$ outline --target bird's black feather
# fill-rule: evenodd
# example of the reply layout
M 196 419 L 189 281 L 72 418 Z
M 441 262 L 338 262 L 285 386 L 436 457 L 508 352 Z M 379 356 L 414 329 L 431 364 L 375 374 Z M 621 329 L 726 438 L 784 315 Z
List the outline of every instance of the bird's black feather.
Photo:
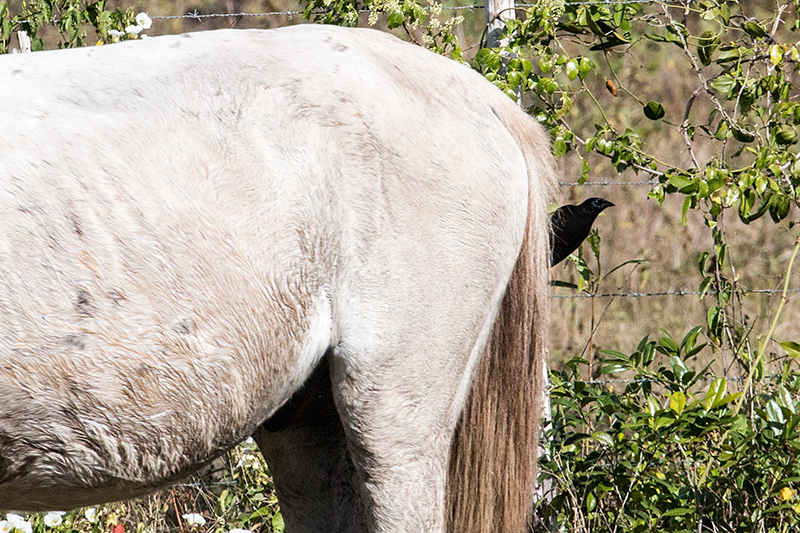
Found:
M 586 200 L 579 205 L 566 205 L 559 208 L 551 215 L 551 232 L 550 236 L 551 254 L 551 266 L 555 266 L 562 261 L 577 248 L 588 236 L 594 221 L 601 211 L 615 205 L 611 202 L 602 198 L 593 197 Z

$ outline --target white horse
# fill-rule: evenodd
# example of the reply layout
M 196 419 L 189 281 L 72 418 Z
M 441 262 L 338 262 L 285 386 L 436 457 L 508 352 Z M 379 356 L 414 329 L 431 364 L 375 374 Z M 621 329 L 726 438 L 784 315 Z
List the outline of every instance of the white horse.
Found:
M 530 508 L 536 447 L 539 372 L 544 345 L 549 250 L 546 205 L 555 177 L 544 132 L 512 102 L 471 69 L 377 31 L 303 25 L 271 31 L 223 31 L 164 37 L 109 46 L 0 57 L 0 396 L 0 509 L 33 510 L 62 509 L 139 496 L 188 475 L 254 433 L 271 469 L 289 532 L 435 532 L 522 531 Z

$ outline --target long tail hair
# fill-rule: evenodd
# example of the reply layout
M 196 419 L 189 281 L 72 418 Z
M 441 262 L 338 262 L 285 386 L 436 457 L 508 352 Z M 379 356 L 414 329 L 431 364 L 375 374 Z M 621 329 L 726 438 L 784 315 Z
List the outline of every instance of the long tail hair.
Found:
M 546 204 L 554 189 L 556 176 L 548 142 L 542 129 L 510 101 L 495 106 L 495 112 L 523 153 L 529 179 L 527 223 L 522 246 L 485 351 L 474 378 L 470 395 L 459 422 L 451 451 L 447 490 L 447 531 L 451 533 L 520 533 L 525 531 L 531 511 L 535 484 L 543 363 L 546 346 L 546 329 L 549 286 L 549 223 Z

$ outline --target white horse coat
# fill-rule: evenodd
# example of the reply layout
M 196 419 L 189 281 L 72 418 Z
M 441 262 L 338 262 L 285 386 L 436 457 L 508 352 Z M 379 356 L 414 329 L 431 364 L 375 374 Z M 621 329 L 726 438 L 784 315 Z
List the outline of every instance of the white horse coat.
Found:
M 441 531 L 460 523 L 446 507 L 473 494 L 447 494 L 453 436 L 495 322 L 505 290 L 525 243 L 529 243 L 530 318 L 516 329 L 535 332 L 526 357 L 541 356 L 548 257 L 545 204 L 554 179 L 544 135 L 509 99 L 467 68 L 376 31 L 302 25 L 273 31 L 222 31 L 164 37 L 100 47 L 0 57 L 0 275 L 0 509 L 37 510 L 60 509 L 137 496 L 186 476 L 251 434 L 286 403 L 287 421 L 255 434 L 273 472 L 289 531 Z M 535 412 L 535 369 L 513 409 L 495 415 L 511 426 L 524 409 Z M 511 453 L 502 442 L 487 453 L 503 457 Z

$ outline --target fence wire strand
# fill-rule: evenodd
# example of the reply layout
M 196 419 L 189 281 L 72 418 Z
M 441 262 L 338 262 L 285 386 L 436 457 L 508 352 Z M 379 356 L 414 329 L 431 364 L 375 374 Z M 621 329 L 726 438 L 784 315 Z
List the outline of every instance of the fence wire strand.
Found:
M 634 186 L 643 185 L 652 186 L 661 183 L 657 180 L 639 181 L 611 181 L 603 180 L 601 181 L 587 181 L 582 183 L 580 182 L 559 182 L 558 185 L 562 187 L 577 186 L 588 186 L 592 185 L 601 186 L 611 186 L 636 185 Z
M 261 12 L 214 13 L 202 14 L 195 10 L 193 12 L 182 15 L 158 15 L 149 17 L 154 20 L 194 19 L 199 21 L 206 18 L 251 17 L 259 17 L 286 16 L 291 18 L 297 15 L 303 15 L 305 11 L 283 11 Z M 676 0 L 672 1 L 656 0 L 573 0 L 564 2 L 564 6 L 595 5 L 621 5 L 646 4 L 683 5 L 687 3 L 695 3 L 694 0 L 688 2 Z M 443 6 L 437 9 L 453 11 L 485 9 L 485 5 L 476 4 L 461 6 Z M 538 4 L 516 4 L 515 7 L 528 8 L 536 7 Z M 328 13 L 324 9 L 310 13 L 316 15 Z M 370 10 L 363 8 L 358 10 L 359 13 L 366 13 Z M 422 6 L 426 10 L 430 10 L 430 6 Z M 52 22 L 56 23 L 60 20 L 54 18 Z M 19 21 L 24 23 L 29 21 Z
M 608 293 L 600 293 L 596 294 L 590 293 L 584 293 L 564 295 L 551 295 L 552 298 L 598 298 L 621 297 L 630 297 L 634 298 L 639 297 L 681 296 L 704 295 L 716 295 L 718 291 L 695 291 L 681 290 L 679 291 L 670 291 L 643 293 L 632 291 L 628 292 Z M 745 289 L 740 291 L 743 294 L 783 294 L 783 289 Z M 800 288 L 793 288 L 786 291 L 788 293 L 800 292 Z
M 592 385 L 619 384 L 644 383 L 648 382 L 652 383 L 659 382 L 659 380 L 651 378 L 638 378 L 636 379 L 614 379 L 592 380 L 577 380 L 566 382 L 569 383 L 582 383 Z M 722 376 L 729 382 L 742 382 L 746 380 L 746 378 L 741 376 L 736 376 L 726 377 Z M 701 376 L 703 377 L 694 378 L 698 381 L 712 381 L 719 378 L 720 376 Z M 784 377 L 780 374 L 763 375 L 763 379 L 779 379 Z M 551 390 L 555 387 L 551 386 Z

